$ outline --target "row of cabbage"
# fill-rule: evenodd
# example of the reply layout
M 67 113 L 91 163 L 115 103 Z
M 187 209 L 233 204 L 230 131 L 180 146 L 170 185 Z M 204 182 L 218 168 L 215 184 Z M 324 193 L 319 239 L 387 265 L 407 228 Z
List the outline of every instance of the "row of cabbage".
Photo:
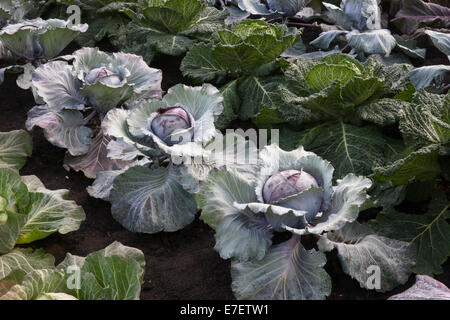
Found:
M 90 26 L 57 19 L 24 19 L 25 15 L 60 16 L 62 6 L 33 6 L 33 2 L 15 3 L 0 35 L 4 56 L 15 62 L 2 69 L 4 73 L 23 72 L 16 81 L 22 89 L 32 89 L 37 105 L 28 112 L 27 128 L 41 127 L 50 143 L 67 150 L 65 165 L 95 180 L 88 191 L 91 196 L 111 202 L 112 216 L 130 231 L 146 233 L 178 231 L 193 221 L 199 208 L 202 212 L 200 218 L 216 230 L 216 249 L 223 259 L 232 259 L 233 290 L 237 298 L 278 299 L 323 299 L 331 293 L 331 277 L 325 270 L 326 252 L 336 249 L 344 271 L 366 288 L 386 292 L 406 282 L 411 273 L 434 275 L 442 272 L 442 265 L 450 254 L 450 237 L 448 192 L 450 120 L 450 97 L 448 91 L 447 64 L 415 68 L 409 62 L 421 64 L 429 47 L 448 64 L 449 46 L 447 8 L 419 1 L 390 1 L 391 24 L 412 37 L 394 36 L 386 29 L 388 18 L 381 13 L 379 0 L 344 1 L 333 4 L 319 1 L 220 1 L 216 4 L 193 0 L 153 0 L 128 2 L 62 1 L 79 7 Z M 221 134 L 235 121 L 246 121 L 256 128 L 280 129 L 279 146 L 271 144 L 260 151 L 256 163 L 236 163 L 234 151 L 224 147 L 230 140 L 240 153 L 256 148 L 251 141 L 243 142 L 237 133 Z M 161 88 L 162 71 L 149 67 L 155 54 L 182 55 L 181 72 L 199 86 L 175 85 L 164 94 Z M 323 50 L 314 51 L 302 42 L 299 26 L 322 29 L 323 33 L 311 43 Z M 399 212 L 397 206 L 405 201 L 427 201 L 428 212 L 420 214 Z M 121 52 L 111 54 L 90 46 L 106 36 Z M 381 268 L 381 283 L 374 287 L 368 271 L 372 265 Z M 85 47 L 67 55 L 57 57 L 73 39 Z M 431 18 L 411 19 L 415 8 L 429 10 Z M 377 208 L 377 218 L 364 217 L 371 208 Z

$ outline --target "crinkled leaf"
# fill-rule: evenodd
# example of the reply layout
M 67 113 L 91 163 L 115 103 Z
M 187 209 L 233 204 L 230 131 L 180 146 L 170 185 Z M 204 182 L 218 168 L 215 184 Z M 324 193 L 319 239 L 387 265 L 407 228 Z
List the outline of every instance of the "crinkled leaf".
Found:
M 402 113 L 404 108 L 409 105 L 409 103 L 393 99 L 387 98 L 383 98 L 357 108 L 356 113 L 358 117 L 366 121 L 368 121 L 380 126 L 384 126 L 393 125 L 398 121 Z
M 445 95 L 441 95 L 429 93 L 424 90 L 419 90 L 413 97 L 412 104 L 404 109 L 404 114 L 401 118 L 399 127 L 408 146 L 425 146 L 431 144 L 444 145 L 449 143 L 450 139 L 450 94 Z
M 320 156 L 330 161 L 335 168 L 337 178 L 342 177 L 351 172 L 358 174 L 369 174 L 374 166 L 384 163 L 384 159 L 380 156 L 384 153 L 385 140 L 379 128 L 370 126 L 358 127 L 340 122 L 324 127 L 320 127 L 316 130 L 311 131 L 307 141 L 303 144 L 306 149 L 316 153 Z
M 424 147 L 416 151 L 409 151 L 407 150 L 405 155 L 383 167 L 378 167 L 374 168 L 375 173 L 375 178 L 379 181 L 392 181 L 397 186 L 408 184 L 411 180 L 424 181 L 433 181 L 440 172 L 440 167 L 438 161 L 439 145 L 429 145 L 431 146 Z
M 241 101 L 239 116 L 241 120 L 247 120 L 252 118 L 264 107 L 277 107 L 279 100 L 278 86 L 283 79 L 277 76 L 265 78 L 250 76 L 244 79 L 239 83 L 238 90 Z

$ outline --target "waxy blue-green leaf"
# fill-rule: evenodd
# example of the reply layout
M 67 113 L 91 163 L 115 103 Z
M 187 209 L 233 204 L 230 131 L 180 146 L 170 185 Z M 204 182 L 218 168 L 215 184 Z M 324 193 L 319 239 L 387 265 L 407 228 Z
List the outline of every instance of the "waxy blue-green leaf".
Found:
M 71 155 L 76 156 L 85 154 L 89 149 L 92 142 L 92 130 L 86 126 L 87 123 L 84 121 L 82 113 L 76 110 L 61 110 L 60 112 L 56 112 L 47 105 L 39 105 L 32 108 L 28 113 L 28 118 L 26 122 L 26 128 L 30 131 L 36 126 L 40 127 L 44 130 L 44 134 L 47 140 L 54 145 L 62 148 L 66 148 Z
M 305 230 L 300 230 L 292 228 L 287 228 L 287 230 L 298 234 L 311 233 L 317 234 L 319 235 L 325 232 L 333 231 L 341 229 L 345 224 L 353 222 L 357 219 L 359 213 L 363 205 L 368 200 L 367 190 L 371 187 L 372 183 L 370 179 L 365 178 L 361 176 L 356 176 L 353 174 L 349 174 L 342 179 L 337 181 L 337 186 L 333 188 L 333 193 L 331 197 L 331 202 L 329 208 L 318 218 L 313 221 L 311 225 L 306 226 Z
M 58 55 L 80 32 L 86 32 L 88 28 L 87 24 L 72 25 L 70 21 L 66 21 L 58 19 L 53 19 L 45 20 L 38 18 L 31 20 L 25 20 L 16 24 L 10 24 L 0 30 L 0 39 L 5 46 L 18 57 L 25 58 L 32 61 L 40 58 L 51 59 Z
M 222 170 L 212 173 L 202 186 L 199 197 L 199 206 L 202 208 L 201 219 L 206 223 L 216 230 L 216 243 L 215 248 L 223 259 L 235 258 L 240 260 L 259 259 L 263 258 L 271 244 L 272 232 L 266 220 L 263 215 L 254 213 L 249 210 L 242 211 L 234 206 L 234 202 L 241 203 L 247 203 L 256 201 L 256 196 L 254 193 L 254 189 L 249 183 L 238 174 L 222 169 Z
M 299 237 L 294 236 L 293 238 L 283 243 L 271 247 L 264 259 L 244 262 L 233 261 L 231 266 L 232 280 L 232 289 L 237 299 L 241 300 L 245 299 L 270 300 L 322 300 L 331 293 L 331 278 L 323 268 L 326 262 L 326 258 L 324 254 L 313 249 L 307 250 L 302 246 Z
M 194 199 L 179 183 L 180 179 L 176 167 L 166 168 L 162 167 L 158 168 L 132 167 L 114 179 L 113 189 L 111 191 L 110 198 L 112 205 L 112 216 L 127 229 L 134 232 L 153 233 L 162 231 L 171 232 L 179 230 L 192 222 L 197 211 L 197 206 Z

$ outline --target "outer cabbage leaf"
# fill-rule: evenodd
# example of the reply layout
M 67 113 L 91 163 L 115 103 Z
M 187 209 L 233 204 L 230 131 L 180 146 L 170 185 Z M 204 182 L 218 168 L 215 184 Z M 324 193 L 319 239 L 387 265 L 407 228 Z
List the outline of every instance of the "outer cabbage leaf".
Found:
M 17 280 L 33 270 L 51 268 L 54 266 L 55 260 L 53 256 L 45 253 L 42 249 L 34 250 L 30 248 L 24 249 L 17 248 L 5 254 L 0 256 L 1 265 L 0 272 L 0 287 L 2 282 L 6 282 L 5 278 L 12 276 Z M 0 297 L 2 294 L 2 290 L 0 289 Z
M 0 282 L 0 300 L 72 300 L 76 299 L 93 300 L 135 300 L 139 299 L 145 264 L 144 255 L 139 249 L 124 246 L 118 242 L 114 242 L 104 249 L 90 254 L 86 257 L 73 256 L 69 253 L 64 261 L 56 267 L 53 266 L 54 261 L 53 257 L 44 257 L 41 251 L 32 252 L 26 252 L 29 256 L 27 261 L 31 263 L 25 267 L 15 266 L 16 270 L 12 281 L 7 282 L 4 280 Z M 78 268 L 81 278 L 78 284 L 72 277 L 74 268 Z M 47 260 L 41 260 L 41 264 L 34 260 L 39 256 Z M 12 251 L 20 260 L 26 256 L 17 256 L 17 250 Z M 75 287 L 69 289 L 68 282 Z M 4 255 L 3 257 L 8 261 L 8 255 Z M 72 268 L 70 274 L 68 267 Z M 18 278 L 18 272 L 22 272 Z M 23 274 L 24 270 L 28 273 Z
M 429 3 L 419 0 L 402 1 L 402 7 L 397 13 L 395 17 L 391 22 L 402 32 L 405 34 L 412 34 L 418 29 L 427 26 L 438 28 L 450 28 L 450 9 L 434 3 Z
M 99 132 L 97 136 L 93 140 L 85 154 L 76 157 L 67 155 L 65 159 L 65 165 L 69 166 L 76 171 L 82 171 L 86 177 L 94 179 L 98 172 L 112 170 L 116 170 L 124 168 L 130 164 L 130 161 L 119 160 L 108 157 L 108 151 L 107 147 L 111 140 L 109 136 L 103 134 L 103 132 Z
M 448 288 L 442 283 L 428 276 L 424 275 L 416 275 L 416 281 L 412 287 L 403 292 L 390 297 L 388 300 L 450 300 L 450 289 Z
M 413 97 L 411 105 L 404 109 L 404 113 L 400 120 L 400 130 L 408 146 L 426 146 L 431 144 L 446 145 L 450 142 L 450 94 L 445 95 L 441 95 L 429 93 L 424 90 L 419 90 Z
M 450 254 L 450 226 L 446 220 L 450 215 L 450 203 L 443 192 L 436 192 L 429 206 L 428 212 L 422 215 L 418 214 L 409 214 L 397 211 L 392 208 L 386 208 L 378 215 L 376 220 L 371 220 L 371 226 L 379 234 L 390 238 L 413 243 L 416 247 L 416 264 L 414 270 L 415 273 L 428 275 L 439 274 L 443 272 L 441 265 L 446 261 Z
M 330 206 L 320 217 L 316 219 L 304 229 L 285 228 L 289 231 L 299 234 L 311 233 L 320 235 L 322 233 L 341 229 L 344 225 L 355 221 L 363 205 L 368 199 L 367 190 L 371 187 L 372 183 L 371 180 L 360 176 L 356 176 L 352 174 L 347 174 L 342 180 L 338 180 L 337 186 L 333 187 L 333 193 L 331 197 L 331 202 Z
M 26 159 L 27 157 L 31 156 L 33 145 L 32 139 L 29 134 L 22 130 L 16 130 L 9 132 L 0 132 L 0 167 L 3 168 L 19 169 L 25 165 Z
M 341 230 L 332 232 L 320 237 L 318 244 L 320 251 L 330 251 L 333 249 L 338 249 L 338 256 L 344 271 L 359 282 L 362 287 L 368 289 L 375 289 L 382 292 L 390 291 L 397 286 L 403 284 L 407 281 L 415 263 L 414 247 L 406 242 L 390 239 L 376 234 L 368 227 L 357 222 L 345 225 Z M 378 266 L 381 272 L 380 287 L 376 288 L 371 287 L 374 283 L 369 283 L 370 279 L 370 266 Z
M 85 216 L 83 209 L 74 202 L 65 199 L 68 194 L 68 190 L 63 190 L 51 191 L 46 189 L 40 181 L 35 177 L 31 178 L 21 177 L 16 173 L 8 169 L 0 169 L 0 220 L 6 213 L 7 219 L 0 226 L 0 235 L 3 240 L 0 247 L 0 252 L 5 253 L 12 249 L 17 244 L 27 243 L 44 238 L 53 233 L 57 232 L 64 234 L 78 229 Z
M 36 126 L 41 127 L 44 131 L 44 135 L 49 142 L 59 147 L 68 149 L 68 151 L 71 155 L 76 156 L 87 153 L 92 143 L 92 130 L 83 124 L 85 124 L 82 113 L 76 110 L 63 110 L 59 112 L 56 112 L 47 105 L 40 105 L 32 108 L 28 113 L 28 118 L 26 122 L 26 128 L 30 131 Z
M 115 33 L 113 42 L 120 48 L 131 48 L 132 52 L 144 55 L 146 50 L 155 50 L 170 55 L 179 55 L 184 53 L 190 48 L 199 40 L 210 40 L 211 34 L 224 27 L 224 20 L 227 14 L 225 11 L 220 11 L 213 7 L 208 7 L 199 0 L 169 0 L 162 2 L 147 3 L 145 7 L 138 7 L 138 10 L 125 9 L 124 11 L 134 22 L 129 26 L 125 26 Z
M 324 254 L 313 249 L 307 251 L 301 244 L 298 237 L 294 236 L 292 239 L 278 245 L 272 246 L 265 258 L 259 261 L 251 261 L 245 262 L 233 261 L 231 269 L 232 277 L 232 288 L 237 299 L 280 300 L 317 300 L 324 299 L 331 291 L 331 281 L 330 277 L 323 268 L 326 262 L 326 259 Z
M 57 267 L 65 269 L 67 266 L 74 265 L 80 266 L 81 280 L 80 282 L 81 286 L 79 290 L 68 291 L 80 300 L 138 300 L 139 298 L 144 272 L 145 262 L 144 254 L 138 249 L 125 246 L 118 242 L 114 242 L 107 247 L 91 254 L 84 258 L 68 254 L 63 262 Z
M 444 65 L 435 65 L 431 66 L 426 66 L 414 69 L 407 74 L 406 77 L 409 78 L 412 83 L 417 90 L 435 85 L 436 87 L 440 88 L 448 83 L 448 79 L 450 78 L 450 66 Z
M 346 38 L 350 46 L 357 51 L 361 51 L 367 54 L 379 54 L 385 56 L 389 56 L 392 50 L 396 47 L 397 43 L 395 39 L 391 34 L 389 30 L 385 29 L 378 30 L 372 30 L 365 32 L 361 33 L 357 31 L 353 31 L 346 34 Z
M 379 155 L 383 155 L 386 145 L 386 141 L 379 128 L 372 126 L 359 127 L 341 122 L 337 122 L 327 126 L 318 126 L 306 131 L 294 146 L 302 145 L 307 149 L 330 161 L 335 168 L 337 178 L 342 177 L 349 173 L 353 172 L 357 174 L 370 174 L 373 167 L 384 165 L 386 161 Z M 285 131 L 289 136 L 292 131 Z
M 256 198 L 253 186 L 246 180 L 238 174 L 224 169 L 210 174 L 209 178 L 203 184 L 198 198 L 200 207 L 202 208 L 201 219 L 206 223 L 216 230 L 216 243 L 215 248 L 223 259 L 234 258 L 245 261 L 252 259 L 260 260 L 265 256 L 271 244 L 272 232 L 267 221 L 263 215 L 256 214 L 249 210 L 241 210 L 232 204 L 236 203 L 248 203 L 256 201 Z
M 399 157 L 390 163 L 383 167 L 374 167 L 375 175 L 375 179 L 379 181 L 391 181 L 394 185 L 398 186 L 409 183 L 414 180 L 419 181 L 433 181 L 440 172 L 441 172 L 438 160 L 439 145 L 432 145 L 421 148 L 416 151 L 407 150 Z
M 245 20 L 232 28 L 231 30 L 222 30 L 218 32 L 219 40 L 213 45 L 208 45 L 200 44 L 194 47 L 183 60 L 181 70 L 185 76 L 192 76 L 204 81 L 210 79 L 221 78 L 228 73 L 240 73 L 251 74 L 259 70 L 259 68 L 276 60 L 282 53 L 295 44 L 299 36 L 285 26 L 269 24 L 261 20 Z M 206 69 L 206 76 L 200 75 L 199 69 Z
M 15 24 L 11 24 L 3 28 L 0 32 L 0 39 L 7 48 L 17 56 L 31 60 L 43 58 L 50 59 L 56 56 L 81 32 L 85 32 L 89 26 L 85 24 L 75 25 L 71 25 L 69 21 L 65 21 L 57 19 L 44 20 L 40 18 L 28 20 Z
M 111 191 L 110 198 L 112 205 L 112 216 L 127 229 L 134 232 L 153 233 L 161 231 L 173 232 L 179 230 L 192 222 L 197 211 L 197 206 L 194 199 L 180 184 L 180 180 L 178 171 L 175 167 L 167 168 L 162 167 L 153 169 L 142 167 L 132 167 L 115 178 L 113 188 Z

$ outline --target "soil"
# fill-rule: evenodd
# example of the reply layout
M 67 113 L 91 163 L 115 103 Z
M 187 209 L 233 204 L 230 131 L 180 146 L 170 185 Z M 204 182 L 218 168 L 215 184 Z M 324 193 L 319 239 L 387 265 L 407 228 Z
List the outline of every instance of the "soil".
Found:
M 231 289 L 230 261 L 222 260 L 214 249 L 214 231 L 197 218 L 192 224 L 180 231 L 172 233 L 161 233 L 150 235 L 133 233 L 126 230 L 111 217 L 109 203 L 89 197 L 86 188 L 93 182 L 82 174 L 72 171 L 68 172 L 63 168 L 64 150 L 51 145 L 45 138 L 40 128 L 31 132 L 34 143 L 33 155 L 21 171 L 22 175 L 37 175 L 49 189 L 70 189 L 69 197 L 83 207 L 86 213 L 86 219 L 79 230 L 65 235 L 54 234 L 43 240 L 33 243 L 32 247 L 43 248 L 49 253 L 55 256 L 57 264 L 63 260 L 67 252 L 77 255 L 85 256 L 92 252 L 103 248 L 115 241 L 119 241 L 125 245 L 138 248 L 144 252 L 146 259 L 145 277 L 140 299 L 234 299 Z M 0 131 L 4 132 L 17 129 L 25 129 L 26 113 L 35 105 L 32 94 L 17 87 L 13 76 L 9 75 L 0 89 Z M 385 299 L 391 295 L 403 291 L 414 283 L 413 275 L 406 285 L 397 288 L 394 292 L 382 294 L 362 289 L 357 282 L 343 273 L 335 253 L 328 254 L 327 272 L 332 276 L 333 290 L 329 299 Z M 160 55 L 151 66 L 164 70 L 163 85 L 164 90 L 178 83 L 190 84 L 179 72 L 180 59 Z M 444 265 L 445 273 L 436 278 L 448 286 L 450 285 L 450 261 Z

